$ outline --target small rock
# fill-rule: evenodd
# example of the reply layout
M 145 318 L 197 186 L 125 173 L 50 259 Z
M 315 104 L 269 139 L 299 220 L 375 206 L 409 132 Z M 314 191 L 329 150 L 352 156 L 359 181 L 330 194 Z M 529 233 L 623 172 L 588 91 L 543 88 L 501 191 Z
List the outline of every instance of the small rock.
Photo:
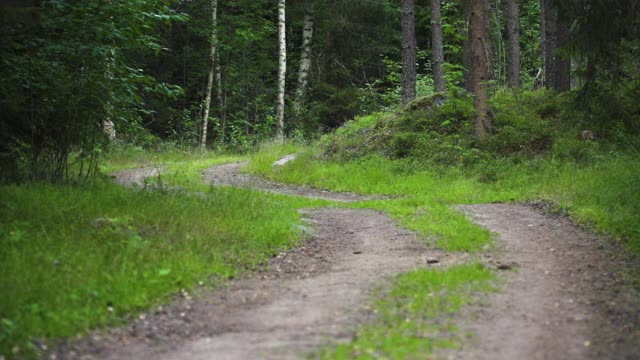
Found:
M 280 166 L 284 165 L 290 161 L 295 160 L 297 156 L 296 154 L 290 154 L 278 160 L 273 163 L 273 166 Z
M 591 344 L 591 342 L 589 341 L 585 341 L 584 344 L 585 347 L 589 347 Z
M 508 264 L 499 263 L 497 266 L 497 269 L 500 270 L 511 270 L 512 268 L 512 266 Z
M 357 255 L 359 254 L 362 254 L 362 251 L 357 250 L 359 251 L 355 251 L 352 253 Z
M 433 257 L 428 257 L 426 261 L 428 265 L 429 264 L 435 264 L 440 262 L 441 261 L 437 258 Z

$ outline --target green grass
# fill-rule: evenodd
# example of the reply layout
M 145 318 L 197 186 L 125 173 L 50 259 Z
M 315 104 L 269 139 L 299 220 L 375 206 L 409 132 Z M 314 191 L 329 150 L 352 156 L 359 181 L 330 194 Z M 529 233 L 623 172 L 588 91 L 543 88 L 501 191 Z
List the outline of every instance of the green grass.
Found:
M 317 356 L 323 359 L 426 359 L 438 348 L 458 348 L 461 340 L 453 323 L 455 314 L 464 306 L 471 302 L 474 294 L 493 290 L 493 282 L 495 278 L 491 271 L 479 264 L 467 264 L 444 269 L 434 270 L 422 269 L 399 275 L 394 280 L 390 289 L 382 289 L 371 305 L 375 320 L 359 328 L 353 341 L 349 343 L 326 349 Z
M 351 191 L 363 194 L 386 194 L 396 198 L 391 200 L 367 202 L 356 206 L 373 207 L 388 212 L 406 226 L 432 239 L 443 249 L 459 251 L 476 251 L 491 243 L 488 234 L 470 223 L 451 207 L 457 204 L 525 201 L 541 199 L 552 202 L 559 209 L 567 210 L 575 220 L 624 241 L 631 250 L 640 253 L 640 189 L 640 159 L 636 156 L 611 153 L 605 153 L 591 163 L 578 163 L 565 159 L 556 159 L 551 156 L 541 156 L 517 162 L 495 160 L 490 168 L 477 167 L 470 169 L 450 168 L 445 171 L 413 170 L 406 161 L 385 159 L 376 155 L 356 160 L 341 162 L 321 161 L 314 148 L 303 149 L 300 158 L 274 171 L 265 166 L 284 152 L 276 148 L 266 150 L 253 157 L 249 168 L 251 172 L 283 182 L 309 185 L 337 191 Z M 492 181 L 485 180 L 489 171 Z
M 323 162 L 316 159 L 309 149 L 296 160 L 285 165 L 275 171 L 270 164 L 285 152 L 277 148 L 268 148 L 254 156 L 248 167 L 248 171 L 280 181 L 297 184 L 304 184 L 336 191 L 351 191 L 363 194 L 384 194 L 393 197 L 387 200 L 368 201 L 344 206 L 378 209 L 387 212 L 405 226 L 418 231 L 439 247 L 446 250 L 475 252 L 484 249 L 492 243 L 489 232 L 473 224 L 460 213 L 451 207 L 452 204 L 470 203 L 487 201 L 489 197 L 486 192 L 479 192 L 474 181 L 462 179 L 453 175 L 442 177 L 427 171 L 413 174 L 398 173 L 393 162 L 377 157 L 356 161 L 341 163 Z
M 29 352 L 31 338 L 54 339 L 73 335 L 102 325 L 117 324 L 123 315 L 140 310 L 167 299 L 180 288 L 188 288 L 201 281 L 208 283 L 222 281 L 266 262 L 272 255 L 297 244 L 303 235 L 298 208 L 323 205 L 327 202 L 232 188 L 198 187 L 200 194 L 192 195 L 188 192 L 134 191 L 112 184 L 99 182 L 91 185 L 71 186 L 37 184 L 0 187 L 0 295 L 0 353 L 10 357 L 14 346 Z M 183 183 L 193 187 L 201 169 L 228 158 L 170 164 L 170 169 L 181 171 L 181 175 L 174 175 Z
M 133 168 L 151 164 L 161 164 L 188 161 L 208 160 L 222 157 L 224 155 L 211 150 L 202 151 L 196 148 L 183 148 L 175 146 L 162 146 L 156 149 L 146 149 L 139 146 L 115 143 L 111 148 L 102 165 L 102 170 L 106 173 L 126 168 Z

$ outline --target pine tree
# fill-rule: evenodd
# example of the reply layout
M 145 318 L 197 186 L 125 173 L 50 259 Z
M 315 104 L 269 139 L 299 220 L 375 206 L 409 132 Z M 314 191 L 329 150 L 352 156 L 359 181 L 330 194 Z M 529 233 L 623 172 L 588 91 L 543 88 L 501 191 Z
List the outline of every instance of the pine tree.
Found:
M 446 89 L 446 81 L 444 77 L 444 70 L 443 66 L 444 62 L 443 39 L 441 20 L 441 4 L 440 0 L 431 0 L 431 8 L 432 16 L 431 20 L 432 44 L 432 67 L 435 86 L 435 92 L 444 92 Z
M 415 5 L 414 0 L 402 0 L 402 32 L 403 66 L 402 100 L 405 105 L 412 100 L 416 98 L 416 50 L 415 25 Z

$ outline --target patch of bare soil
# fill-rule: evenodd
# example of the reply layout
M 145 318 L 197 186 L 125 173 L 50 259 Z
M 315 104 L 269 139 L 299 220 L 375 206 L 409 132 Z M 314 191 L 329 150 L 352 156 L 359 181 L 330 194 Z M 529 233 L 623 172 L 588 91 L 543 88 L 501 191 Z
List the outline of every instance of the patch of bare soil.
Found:
M 354 327 L 368 315 L 365 309 L 373 286 L 390 275 L 421 267 L 446 265 L 456 259 L 452 256 L 426 249 L 423 242 L 414 233 L 398 228 L 388 216 L 372 210 L 360 210 L 325 208 L 314 210 L 303 210 L 304 215 L 315 234 L 299 248 L 273 258 L 268 267 L 249 278 L 232 281 L 227 288 L 211 291 L 202 290 L 193 296 L 185 293 L 173 305 L 140 315 L 131 325 L 102 334 L 95 334 L 83 340 L 63 347 L 57 354 L 59 358 L 108 359 L 298 359 L 324 345 L 352 339 Z M 427 258 L 440 258 L 440 263 L 427 266 Z
M 304 197 L 346 202 L 368 200 L 376 198 L 376 197 L 358 195 L 353 193 L 343 192 L 337 193 L 310 187 L 288 185 L 259 178 L 246 174 L 241 173 L 240 169 L 248 162 L 244 161 L 217 166 L 211 168 L 204 171 L 202 177 L 205 182 L 215 185 L 226 186 L 244 187 L 285 194 L 289 195 L 304 196 Z
M 443 353 L 445 358 L 462 359 L 640 359 L 640 294 L 630 284 L 627 269 L 638 269 L 638 263 L 598 237 L 577 227 L 566 218 L 541 214 L 525 205 L 486 204 L 459 207 L 477 223 L 498 234 L 498 244 L 501 248 L 490 261 L 499 269 L 510 270 L 501 273 L 503 282 L 498 292 L 488 295 L 481 306 L 470 309 L 460 316 L 458 321 L 464 331 L 474 334 L 464 342 L 462 351 Z

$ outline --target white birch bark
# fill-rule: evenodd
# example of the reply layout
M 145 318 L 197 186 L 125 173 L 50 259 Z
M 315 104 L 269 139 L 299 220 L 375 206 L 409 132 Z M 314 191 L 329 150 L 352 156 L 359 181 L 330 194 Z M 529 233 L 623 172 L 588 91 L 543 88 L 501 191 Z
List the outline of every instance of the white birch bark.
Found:
M 208 121 L 211 104 L 215 68 L 217 45 L 217 0 L 211 0 L 212 31 L 211 36 L 211 44 L 209 74 L 208 72 L 207 92 L 204 107 L 204 114 L 201 125 L 199 146 L 201 150 L 206 150 L 207 131 Z
M 106 105 L 106 113 L 102 121 L 102 130 L 104 134 L 108 137 L 110 141 L 116 140 L 117 136 L 116 131 L 115 124 L 111 116 L 112 116 L 113 106 L 111 102 L 111 91 L 109 91 L 107 104 Z M 105 76 L 108 82 L 113 81 L 114 75 L 112 69 L 113 64 L 115 60 L 115 49 L 110 49 L 107 58 L 106 63 Z
M 284 116 L 285 94 L 286 63 L 286 44 L 285 21 L 285 0 L 279 0 L 278 7 L 278 22 L 279 44 L 279 60 L 278 83 L 278 90 L 277 105 L 276 109 L 277 115 L 276 140 L 279 142 L 284 142 Z
M 221 75 L 220 52 L 216 48 L 215 59 L 215 77 L 217 96 L 217 103 L 219 111 L 219 115 L 221 126 L 220 144 L 223 145 L 225 140 L 225 134 L 226 128 L 225 118 L 223 114 L 224 108 L 223 97 L 222 80 Z
M 298 81 L 296 93 L 295 110 L 297 112 L 301 111 L 304 106 L 306 90 L 311 64 L 311 44 L 313 36 L 313 14 L 312 9 L 308 9 L 304 15 L 303 26 L 303 40 L 302 49 L 299 72 L 298 73 Z

